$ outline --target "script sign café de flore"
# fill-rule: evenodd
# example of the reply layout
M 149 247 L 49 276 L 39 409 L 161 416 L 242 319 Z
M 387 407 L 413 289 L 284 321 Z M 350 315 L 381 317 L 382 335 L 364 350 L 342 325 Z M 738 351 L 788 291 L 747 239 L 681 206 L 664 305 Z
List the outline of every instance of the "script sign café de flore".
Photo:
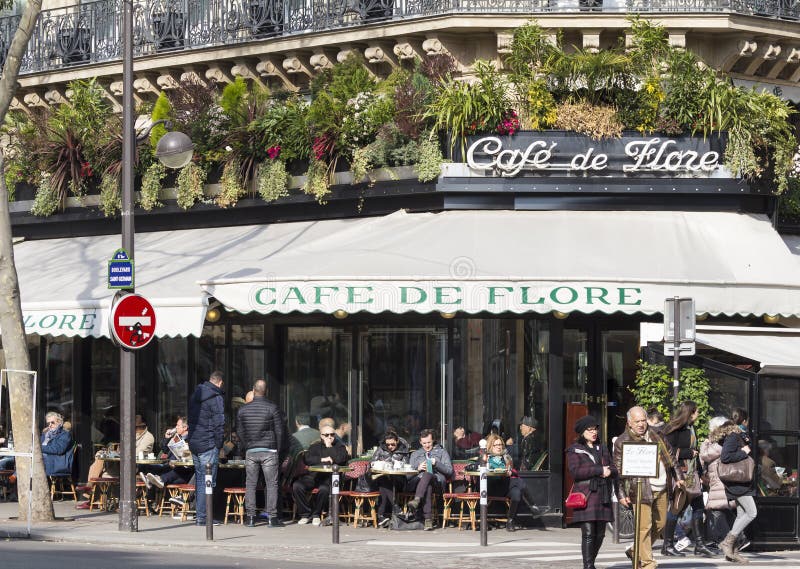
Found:
M 554 134 L 540 138 L 531 133 L 523 133 L 515 140 L 493 136 L 479 138 L 470 144 L 466 153 L 466 163 L 471 170 L 481 172 L 495 172 L 504 177 L 551 172 L 572 175 L 608 175 L 612 173 L 627 175 L 645 174 L 649 175 L 682 177 L 689 176 L 707 176 L 723 168 L 720 163 L 721 152 L 712 148 L 710 139 L 687 137 L 668 139 L 627 134 L 618 139 L 605 139 L 601 141 L 594 141 L 582 135 Z

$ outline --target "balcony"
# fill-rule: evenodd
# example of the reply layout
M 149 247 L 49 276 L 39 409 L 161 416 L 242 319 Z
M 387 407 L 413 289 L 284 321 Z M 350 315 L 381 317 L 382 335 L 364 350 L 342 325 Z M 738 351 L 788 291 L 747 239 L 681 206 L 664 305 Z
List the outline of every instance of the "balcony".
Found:
M 396 22 L 450 14 L 467 15 L 516 15 L 532 17 L 574 13 L 586 17 L 590 14 L 720 14 L 755 16 L 779 20 L 800 20 L 800 4 L 794 0 L 419 0 L 156 0 L 134 1 L 134 57 L 144 57 L 173 52 L 255 42 L 273 38 L 291 38 L 318 32 L 353 29 L 384 22 Z M 100 0 L 62 8 L 42 11 L 21 66 L 21 75 L 55 71 L 93 63 L 112 62 L 121 58 L 122 0 Z M 0 63 L 4 58 L 19 20 L 19 16 L 0 18 Z

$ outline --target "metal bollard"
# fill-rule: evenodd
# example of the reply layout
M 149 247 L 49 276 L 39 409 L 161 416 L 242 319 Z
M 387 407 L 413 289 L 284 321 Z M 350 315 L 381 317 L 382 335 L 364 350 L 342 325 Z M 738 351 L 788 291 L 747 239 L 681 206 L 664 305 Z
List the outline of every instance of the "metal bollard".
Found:
M 206 511 L 206 539 L 213 542 L 213 524 L 214 520 L 213 515 L 213 502 L 212 469 L 211 464 L 205 464 L 205 489 Z
M 339 490 L 340 479 L 339 470 L 339 465 L 335 464 L 332 467 L 330 501 L 330 511 L 332 526 L 332 544 L 339 544 Z
M 480 470 L 480 541 L 481 546 L 488 546 L 488 491 L 487 468 L 481 465 Z

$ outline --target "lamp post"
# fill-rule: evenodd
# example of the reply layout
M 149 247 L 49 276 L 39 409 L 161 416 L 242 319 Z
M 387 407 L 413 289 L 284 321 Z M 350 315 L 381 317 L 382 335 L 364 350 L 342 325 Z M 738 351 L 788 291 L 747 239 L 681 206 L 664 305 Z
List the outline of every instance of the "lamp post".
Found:
M 122 101 L 123 125 L 121 181 L 122 185 L 122 248 L 126 250 L 130 259 L 134 261 L 134 154 L 138 137 L 134 129 L 133 74 L 133 0 L 123 0 L 123 97 Z M 120 348 L 120 494 L 118 530 L 133 532 L 138 531 L 138 514 L 135 501 L 135 478 L 136 474 L 135 451 L 135 387 L 136 365 L 134 352 Z M 166 167 L 179 168 L 184 166 L 192 159 L 193 145 L 188 136 L 178 132 L 167 132 L 157 144 L 156 156 Z M 128 291 L 135 292 L 132 286 Z

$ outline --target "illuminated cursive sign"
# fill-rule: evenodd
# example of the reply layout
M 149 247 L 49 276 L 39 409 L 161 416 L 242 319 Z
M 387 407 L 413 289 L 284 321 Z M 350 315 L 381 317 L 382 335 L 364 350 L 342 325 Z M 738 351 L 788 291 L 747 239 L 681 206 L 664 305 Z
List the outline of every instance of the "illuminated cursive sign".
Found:
M 499 137 L 489 136 L 478 139 L 469 145 L 466 155 L 466 163 L 472 170 L 496 172 L 505 177 L 517 176 L 522 171 L 533 172 L 560 171 L 575 175 L 586 175 L 593 172 L 620 171 L 631 174 L 644 173 L 706 175 L 720 168 L 720 152 L 706 148 L 698 148 L 697 140 L 689 139 L 696 147 L 670 139 L 635 137 L 627 137 L 621 140 L 602 141 L 601 148 L 586 146 L 577 151 L 561 150 L 558 142 L 552 140 L 536 139 L 519 148 L 504 148 L 503 142 Z M 569 139 L 574 147 L 575 139 Z

